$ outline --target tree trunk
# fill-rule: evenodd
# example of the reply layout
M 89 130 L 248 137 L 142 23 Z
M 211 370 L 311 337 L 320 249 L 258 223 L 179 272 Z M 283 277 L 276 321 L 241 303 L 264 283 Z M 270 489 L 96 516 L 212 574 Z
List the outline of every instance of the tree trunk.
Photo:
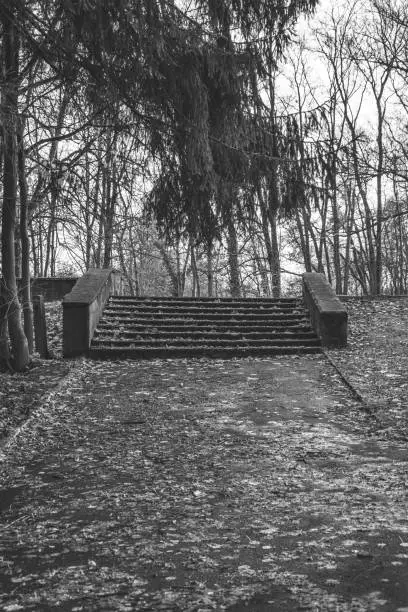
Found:
M 21 248 L 22 250 L 21 240 L 20 229 L 18 224 L 16 220 L 15 234 L 14 238 L 15 256 L 15 273 L 17 278 L 21 278 L 22 272 L 22 255 Z
M 280 254 L 279 249 L 279 243 L 277 233 L 277 211 L 275 207 L 269 206 L 268 210 L 261 187 L 258 190 L 258 199 L 260 208 L 262 223 L 262 230 L 269 268 L 272 280 L 272 296 L 276 298 L 280 297 L 281 291 Z M 271 188 L 269 194 L 271 198 Z
M 299 239 L 306 272 L 312 272 L 311 259 L 309 237 L 307 231 L 307 226 L 306 215 L 304 210 L 300 211 L 297 208 L 295 213 L 297 226 L 299 235 Z
M 33 259 L 33 267 L 34 277 L 39 276 L 39 263 L 37 250 L 36 246 L 36 242 L 35 233 L 32 221 L 30 218 L 29 222 L 29 226 L 31 245 L 31 251 Z
M 89 155 L 87 151 L 85 157 L 85 211 L 84 209 L 86 239 L 85 248 L 85 267 L 87 270 L 91 266 L 92 238 L 92 226 L 95 219 L 95 215 L 91 221 L 92 196 L 91 193 L 91 179 Z M 95 181 L 95 189 L 97 189 L 98 180 Z M 98 166 L 98 174 L 99 172 L 99 164 Z
M 115 179 L 115 174 L 114 163 L 106 169 L 107 174 L 106 181 L 107 181 L 106 190 L 106 213 L 104 227 L 104 249 L 103 268 L 110 268 L 112 261 L 113 231 L 113 221 L 115 206 L 115 187 L 114 183 Z
M 22 289 L 22 301 L 24 320 L 24 330 L 27 340 L 30 354 L 33 354 L 34 343 L 33 320 L 33 308 L 31 298 L 30 254 L 30 246 L 28 230 L 28 209 L 27 186 L 25 171 L 25 158 L 23 134 L 23 126 L 20 122 L 18 133 L 18 171 L 20 199 L 20 225 L 21 247 L 21 267 Z
M 97 182 L 95 189 L 95 210 L 99 210 L 99 222 L 97 244 L 94 253 L 94 263 L 95 267 L 100 267 L 102 260 L 102 251 L 104 235 L 104 230 L 106 211 L 106 170 L 101 159 L 98 164 L 98 174 L 100 177 L 102 188 L 100 196 L 99 196 L 99 186 Z M 99 204 L 99 198 L 100 197 L 100 207 Z
M 214 292 L 213 285 L 213 258 L 212 245 L 208 243 L 207 248 L 207 296 L 209 297 L 213 297 Z
M 382 290 L 382 269 L 383 265 L 382 260 L 382 232 L 383 222 L 382 218 L 383 214 L 382 187 L 382 177 L 384 156 L 383 139 L 383 115 L 379 100 L 377 100 L 378 118 L 378 131 L 377 135 L 378 157 L 376 182 L 377 190 L 377 204 L 376 219 L 377 223 L 376 240 L 376 255 L 375 278 L 375 291 L 376 295 L 380 295 Z
M 43 246 L 44 242 L 43 235 L 43 225 L 41 217 L 39 217 L 38 222 L 38 246 L 39 266 L 39 270 L 37 275 L 40 276 L 44 276 L 44 253 Z
M 340 294 L 342 290 L 341 265 L 340 260 L 340 224 L 338 207 L 337 194 L 336 162 L 333 162 L 332 167 L 334 188 L 332 192 L 332 218 L 333 240 L 333 261 L 335 281 L 335 290 L 337 294 Z
M 272 278 L 272 296 L 275 298 L 281 298 L 281 286 L 280 253 L 278 236 L 277 231 L 277 220 L 279 211 L 281 204 L 281 196 L 279 186 L 278 171 L 276 161 L 272 159 L 271 166 L 271 178 L 269 183 L 268 196 L 268 213 L 271 231 L 270 235 L 271 239 L 271 246 L 270 267 Z M 270 117 L 270 122 L 272 127 L 273 151 L 273 157 L 279 158 L 279 150 L 277 142 L 276 109 L 275 91 L 276 83 L 270 72 L 269 79 Z
M 19 50 L 18 32 L 15 24 L 17 16 L 4 11 L 2 15 L 3 29 L 3 62 L 5 79 L 3 104 L 4 130 L 4 161 L 3 184 L 2 237 L 2 266 L 3 270 L 2 293 L 7 305 L 8 328 L 12 352 L 12 362 L 15 370 L 20 371 L 26 368 L 29 363 L 29 353 L 27 339 L 24 333 L 21 320 L 21 310 L 18 297 L 15 269 L 15 250 L 14 245 L 16 221 L 17 197 L 17 129 L 18 99 L 18 72 Z
M 104 251 L 103 268 L 109 268 L 112 264 L 113 238 L 113 228 L 116 205 L 117 193 L 117 172 L 116 157 L 117 135 L 116 133 L 112 135 L 112 129 L 108 128 L 107 141 L 106 164 L 105 172 L 106 180 L 106 203 L 104 225 Z
M 230 288 L 230 293 L 233 298 L 241 298 L 241 286 L 239 273 L 238 252 L 238 244 L 235 226 L 232 217 L 229 221 L 227 229 L 227 244 L 229 268 Z
M 275 298 L 281 298 L 281 281 L 280 258 L 279 242 L 278 238 L 277 229 L 277 214 L 275 211 L 271 216 L 271 235 L 272 257 L 271 271 L 272 275 L 272 296 Z
M 131 264 L 130 268 L 131 268 L 133 274 L 134 284 L 134 295 L 138 297 L 141 295 L 141 289 L 139 279 L 139 270 L 138 263 L 137 259 L 136 246 L 135 247 L 136 242 L 133 238 L 132 228 L 130 225 L 129 230 L 129 242 L 131 246 Z
M 8 309 L 6 299 L 2 292 L 3 288 L 0 286 L 0 363 L 5 364 L 8 369 L 12 370 L 11 361 L 11 357 L 9 344 L 8 337 Z
M 196 256 L 193 242 L 191 240 L 191 267 L 193 279 L 193 297 L 200 297 L 201 293 L 200 282 L 197 266 Z
M 134 279 L 132 275 L 132 266 L 129 256 L 125 261 L 124 246 L 125 240 L 124 238 L 125 230 L 126 229 L 122 228 L 121 233 L 118 240 L 118 253 L 120 268 L 122 274 L 126 280 L 131 296 L 136 295 L 135 290 L 135 286 Z
M 349 288 L 350 266 L 351 247 L 352 239 L 352 232 L 354 224 L 355 196 L 354 188 L 347 186 L 346 195 L 347 210 L 346 217 L 346 240 L 344 260 L 343 288 L 342 293 L 346 296 L 348 293 Z

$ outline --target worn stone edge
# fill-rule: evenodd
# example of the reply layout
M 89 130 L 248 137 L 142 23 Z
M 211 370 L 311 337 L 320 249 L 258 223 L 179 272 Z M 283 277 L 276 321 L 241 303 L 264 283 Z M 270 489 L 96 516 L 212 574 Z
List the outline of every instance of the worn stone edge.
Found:
M 97 268 L 87 270 L 77 281 L 70 292 L 65 295 L 62 301 L 64 307 L 90 306 L 99 295 L 101 291 L 110 280 L 112 273 L 112 269 Z
M 381 421 L 376 414 L 369 402 L 357 389 L 342 371 L 339 366 L 333 358 L 328 354 L 327 350 L 323 349 L 322 352 L 327 360 L 330 364 L 335 370 L 340 378 L 350 391 L 355 399 L 362 405 L 364 409 L 375 421 L 381 425 Z

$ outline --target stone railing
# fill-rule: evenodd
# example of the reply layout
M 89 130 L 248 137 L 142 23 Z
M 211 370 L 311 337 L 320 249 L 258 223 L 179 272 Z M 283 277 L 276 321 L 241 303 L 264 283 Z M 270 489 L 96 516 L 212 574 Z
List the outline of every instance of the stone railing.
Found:
M 66 295 L 63 300 L 63 353 L 65 357 L 72 357 L 87 353 L 90 346 L 93 334 L 98 323 L 106 303 L 110 295 L 120 294 L 122 290 L 122 274 L 110 269 L 89 269 L 76 283 L 71 292 Z
M 305 305 L 309 312 L 311 324 L 313 328 L 322 341 L 322 345 L 328 347 L 342 347 L 347 345 L 347 324 L 348 316 L 346 308 L 339 299 L 323 274 L 317 273 L 305 273 L 303 276 L 303 296 Z
M 35 277 L 30 279 L 31 287 L 31 295 L 42 295 L 46 302 L 58 301 L 62 300 L 65 295 L 70 292 L 77 281 L 79 277 Z M 20 293 L 23 288 L 23 283 L 21 278 L 17 278 L 17 286 Z

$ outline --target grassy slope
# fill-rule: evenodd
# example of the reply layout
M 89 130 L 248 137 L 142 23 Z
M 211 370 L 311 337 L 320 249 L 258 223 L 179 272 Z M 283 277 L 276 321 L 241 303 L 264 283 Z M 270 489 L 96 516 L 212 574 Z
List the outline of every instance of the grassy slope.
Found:
M 408 438 L 408 417 L 407 402 L 408 380 L 407 374 L 408 360 L 408 297 L 399 299 L 376 299 L 365 301 L 356 299 L 346 303 L 349 314 L 349 343 L 346 349 L 328 351 L 330 355 L 351 384 L 362 396 L 385 429 L 389 429 L 403 437 Z

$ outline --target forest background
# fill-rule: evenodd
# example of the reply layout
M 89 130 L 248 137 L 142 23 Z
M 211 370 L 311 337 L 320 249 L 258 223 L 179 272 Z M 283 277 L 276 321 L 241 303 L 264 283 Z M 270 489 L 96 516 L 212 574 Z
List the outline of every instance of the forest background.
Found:
M 0 0 L 1 52 L 2 284 L 0 310 L 0 355 L 17 369 L 25 368 L 32 350 L 32 316 L 29 276 L 77 275 L 90 267 L 116 267 L 123 272 L 130 294 L 273 296 L 298 291 L 302 271 L 324 272 L 339 294 L 407 294 L 407 261 L 408 9 L 404 3 L 372 0 L 337 3 L 326 0 L 257 1 L 197 0 L 192 2 L 109 0 Z M 22 277 L 23 292 L 18 296 L 15 278 Z M 19 299 L 25 312 L 23 328 Z

